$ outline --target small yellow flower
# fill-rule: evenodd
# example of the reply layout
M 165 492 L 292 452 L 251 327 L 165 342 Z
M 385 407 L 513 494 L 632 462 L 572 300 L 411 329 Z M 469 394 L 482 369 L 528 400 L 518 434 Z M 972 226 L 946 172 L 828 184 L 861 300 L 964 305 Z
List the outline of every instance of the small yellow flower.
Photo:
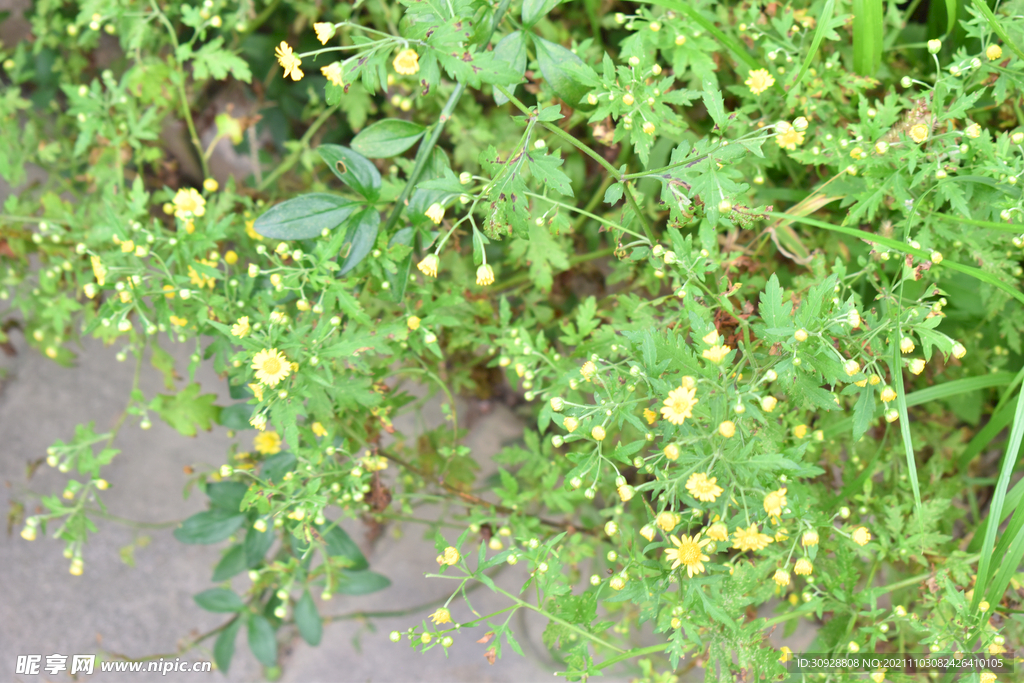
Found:
M 777 569 L 773 576 L 773 580 L 781 587 L 789 586 L 791 580 L 789 572 L 781 568 Z
M 922 359 L 912 359 L 909 365 L 909 369 L 912 374 L 916 375 L 920 375 L 926 367 L 926 362 Z
M 966 354 L 966 348 L 961 343 L 957 342 L 952 348 L 952 353 L 955 358 L 959 359 L 963 358 Z
M 859 644 L 855 641 L 851 641 L 848 645 L 848 649 L 852 652 L 854 653 L 859 652 L 860 648 Z
M 571 417 L 566 417 L 563 421 L 563 425 L 566 430 L 571 433 L 577 428 L 578 422 L 575 418 Z
M 881 393 L 881 400 L 886 403 L 893 401 L 897 398 L 897 393 L 892 387 L 887 385 L 883 389 Z
M 986 56 L 990 61 L 994 61 L 999 60 L 1002 56 L 1002 47 L 996 44 L 993 44 L 988 46 L 986 50 Z
M 302 79 L 304 75 L 300 68 L 301 60 L 298 56 L 294 55 L 292 48 L 283 40 L 275 50 L 275 55 L 279 63 L 284 70 L 284 77 L 291 77 L 294 81 L 298 81 Z
M 705 472 L 691 474 L 686 483 L 686 489 L 693 497 L 702 502 L 713 502 L 722 494 L 723 489 L 716 485 L 717 477 L 709 478 Z
M 268 349 L 263 349 L 253 357 L 252 367 L 256 372 L 256 377 L 264 384 L 270 387 L 274 387 L 291 373 L 291 366 L 287 360 L 276 348 Z
M 69 569 L 69 573 L 75 576 L 82 576 L 84 568 L 84 564 L 83 560 L 79 557 L 73 558 Z
M 787 505 L 786 496 L 787 488 L 781 488 L 775 491 L 772 491 L 766 494 L 763 501 L 763 505 L 765 512 L 774 518 L 780 517 L 783 512 L 783 508 Z
M 591 436 L 597 441 L 602 441 L 605 439 L 606 435 L 605 429 L 599 425 L 592 428 Z
M 120 246 L 122 253 L 131 253 L 135 248 L 135 244 L 131 239 L 126 241 L 122 242 Z
M 777 126 L 775 140 L 780 148 L 787 149 L 791 151 L 795 151 L 797 146 L 802 145 L 806 135 L 787 122 L 780 122 Z
M 334 24 L 323 22 L 314 23 L 313 27 L 317 37 L 321 44 L 326 44 L 333 36 L 335 32 L 335 28 Z
M 440 224 L 445 214 L 445 209 L 441 204 L 434 202 L 436 203 L 431 204 L 425 212 L 425 215 L 429 218 L 436 224 Z
M 877 671 L 870 674 L 870 679 L 875 683 L 884 683 L 885 677 L 885 671 Z
M 702 352 L 702 356 L 706 359 L 715 364 L 720 364 L 732 349 L 727 345 L 716 345 Z
M 192 188 L 182 188 L 177 191 L 173 199 L 175 209 L 174 213 L 177 218 L 188 219 L 194 217 L 202 217 L 205 213 L 205 205 L 206 201 L 196 189 Z
M 332 84 L 336 86 L 342 87 L 344 86 L 343 77 L 343 68 L 341 62 L 335 62 L 320 69 L 325 78 Z
M 622 101 L 626 106 L 630 106 L 634 104 L 634 96 L 630 93 L 626 92 L 622 97 Z
M 449 546 L 445 548 L 443 555 L 443 560 L 442 564 L 451 565 L 455 565 L 460 559 L 460 553 L 456 548 Z
M 252 391 L 257 401 L 263 401 L 263 385 L 259 383 L 249 383 L 248 386 Z
M 729 420 L 725 420 L 719 424 L 718 431 L 720 435 L 726 438 L 730 438 L 735 435 L 736 429 L 735 423 Z
M 217 191 L 219 188 L 219 184 L 217 180 L 213 178 L 206 178 L 203 182 L 203 186 L 205 190 L 212 193 Z
M 317 437 L 322 437 L 327 435 L 327 430 L 318 420 L 311 425 L 312 430 Z
M 728 540 L 728 528 L 724 522 L 719 521 L 711 525 L 707 532 L 708 537 L 715 541 L 720 542 Z
M 414 331 L 420 329 L 421 320 L 418 316 L 412 315 L 407 320 L 407 326 L 409 330 Z
M 493 284 L 495 278 L 493 270 L 489 264 L 483 264 L 478 267 L 476 274 L 476 284 L 479 286 L 488 286 Z
M 804 575 L 802 576 L 810 575 L 813 571 L 813 564 L 807 558 L 801 558 L 796 562 L 794 571 L 798 575 Z
M 436 624 L 440 624 L 451 623 L 451 616 L 449 610 L 443 607 L 438 609 L 432 614 L 430 615 L 430 619 Z
M 671 569 L 675 569 L 681 565 L 686 567 L 688 577 L 704 572 L 705 568 L 703 562 L 711 559 L 702 553 L 703 548 L 710 543 L 710 539 L 700 539 L 700 532 L 691 537 L 684 535 L 682 537 L 670 536 L 670 540 L 677 547 L 665 549 L 665 553 L 668 559 L 673 562 Z
M 747 529 L 739 528 L 734 532 L 734 548 L 743 551 L 749 550 L 754 551 L 760 550 L 766 547 L 773 541 L 772 537 L 759 532 L 755 523 Z
M 596 373 L 596 366 L 593 362 L 588 360 L 581 366 L 580 371 L 581 376 L 587 381 L 589 382 Z
M 648 542 L 653 541 L 656 534 L 656 528 L 648 523 L 641 528 L 639 532 L 641 536 L 645 538 Z
M 969 124 L 963 133 L 969 138 L 976 139 L 981 135 L 981 127 L 978 123 Z
M 679 425 L 683 424 L 686 418 L 692 418 L 692 409 L 698 402 L 695 388 L 689 389 L 682 386 L 671 391 L 665 400 L 664 405 L 661 409 L 662 416 L 674 425 Z
M 910 130 L 910 137 L 917 143 L 922 143 L 929 138 L 930 130 L 928 126 L 924 124 L 915 124 Z
M 189 324 L 187 318 L 180 317 L 173 315 L 169 316 L 169 321 L 174 325 L 180 327 L 184 327 Z
M 649 135 L 653 135 L 655 132 L 655 124 L 649 121 L 643 124 L 642 129 L 645 134 Z
M 718 339 L 718 334 L 717 329 L 712 329 L 709 333 L 705 335 L 702 339 L 703 342 L 708 345 L 711 346 L 717 343 Z
M 779 661 L 784 663 L 790 661 L 792 658 L 792 650 L 786 646 L 782 646 L 780 649 L 780 653 Z
M 267 422 L 266 415 L 259 413 L 253 415 L 250 419 L 250 424 L 255 428 L 260 431 L 265 431 Z
M 248 316 L 242 316 L 231 328 L 231 334 L 237 337 L 242 338 L 249 334 L 251 328 L 250 327 Z
M 754 95 L 759 95 L 775 84 L 775 80 L 771 74 L 765 69 L 757 69 L 749 72 L 748 77 L 744 83 L 748 86 Z
M 418 55 L 415 50 L 406 48 L 400 51 L 393 61 L 393 66 L 396 72 L 403 75 L 415 75 L 419 70 Z
M 617 492 L 622 502 L 627 502 L 632 499 L 635 493 L 635 489 L 631 486 L 627 485 L 622 485 L 617 488 Z
M 673 461 L 677 460 L 680 454 L 677 444 L 669 444 L 664 448 L 663 452 L 665 456 L 668 460 Z
M 424 259 L 417 264 L 417 269 L 425 275 L 433 278 L 437 277 L 439 263 L 439 259 L 437 255 L 433 253 L 427 255 Z
M 264 432 L 254 437 L 253 442 L 254 449 L 259 453 L 265 455 L 273 455 L 280 452 L 282 440 L 278 433 L 274 432 Z
M 860 372 L 860 367 L 858 362 L 852 359 L 845 362 L 843 367 L 847 375 L 852 377 Z
M 979 677 L 979 683 L 996 683 L 997 679 L 996 675 L 994 673 L 985 671 L 981 673 Z
M 645 408 L 643 412 L 643 416 L 649 425 L 653 425 L 657 418 L 657 413 L 647 408 Z
M 801 424 L 794 427 L 793 432 L 795 437 L 799 439 L 803 438 L 808 434 L 808 428 L 806 424 Z
M 806 547 L 817 545 L 819 542 L 819 537 L 818 533 L 814 530 L 810 530 L 805 532 L 802 536 L 801 541 L 802 545 Z
M 92 269 L 98 285 L 102 287 L 105 283 L 107 273 L 107 269 L 102 263 L 99 256 L 92 255 L 90 258 Z
M 36 539 L 37 535 L 36 527 L 26 525 L 21 532 L 21 536 L 24 540 L 29 541 L 33 541 Z
M 225 253 L 224 258 L 225 262 L 229 265 L 233 265 L 237 263 L 238 259 L 238 255 L 234 250 L 230 250 Z
M 663 511 L 657 515 L 656 520 L 657 526 L 666 532 L 671 532 L 681 522 L 679 515 L 673 512 L 667 511 Z
M 856 529 L 852 534 L 852 538 L 858 545 L 863 546 L 870 542 L 872 536 L 869 530 L 866 527 L 862 526 Z
M 761 403 L 761 407 L 765 412 L 772 413 L 776 406 L 778 402 L 776 398 L 770 395 L 769 395 L 762 398 Z

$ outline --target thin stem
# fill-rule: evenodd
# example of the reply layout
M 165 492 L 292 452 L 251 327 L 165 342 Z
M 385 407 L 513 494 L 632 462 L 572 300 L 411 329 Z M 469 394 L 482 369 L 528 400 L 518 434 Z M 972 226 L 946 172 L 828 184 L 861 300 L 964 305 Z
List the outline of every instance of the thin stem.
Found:
M 300 146 L 295 149 L 278 167 L 275 171 L 268 176 L 259 184 L 258 188 L 261 192 L 273 184 L 279 177 L 297 163 L 309 142 L 319 129 L 326 121 L 339 107 L 339 105 L 335 105 L 326 109 L 309 128 L 300 140 Z

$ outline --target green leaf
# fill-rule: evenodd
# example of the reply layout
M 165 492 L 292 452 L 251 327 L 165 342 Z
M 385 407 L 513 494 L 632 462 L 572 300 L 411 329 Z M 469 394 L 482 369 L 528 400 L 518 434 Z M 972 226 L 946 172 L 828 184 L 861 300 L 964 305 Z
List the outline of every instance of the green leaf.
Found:
M 530 278 L 542 290 L 549 291 L 553 284 L 553 267 L 561 271 L 569 268 L 569 261 L 560 244 L 553 239 L 546 225 L 537 226 L 532 220 L 529 226 L 530 239 L 526 252 L 527 258 L 530 262 Z
M 1003 44 L 1016 54 L 1018 58 L 1024 61 L 1024 53 L 1019 42 L 1010 37 L 1004 26 L 1004 22 L 999 20 L 992 11 L 984 0 L 971 0 L 974 6 L 986 19 L 990 27 L 1001 40 Z
M 223 588 L 213 588 L 195 595 L 194 600 L 202 609 L 212 612 L 238 612 L 245 609 L 245 604 L 235 592 L 229 589 Z
M 822 42 L 826 35 L 831 32 L 835 36 L 832 24 L 832 18 L 834 11 L 835 0 L 826 0 L 825 4 L 818 19 L 817 26 L 809 49 L 806 55 L 800 71 L 791 86 L 791 90 L 799 86 L 808 71 L 809 67 L 817 53 Z
M 184 521 L 174 532 L 175 538 L 184 544 L 211 544 L 224 540 L 233 534 L 245 521 L 245 515 L 220 509 L 215 509 L 195 514 Z
M 528 28 L 542 18 L 552 9 L 559 4 L 562 0 L 524 0 L 522 8 L 522 23 L 524 28 Z
M 261 615 L 254 614 L 249 616 L 248 631 L 248 642 L 250 649 L 257 660 L 266 666 L 273 666 L 277 660 L 277 646 L 274 630 L 269 621 Z
M 378 198 L 381 185 L 381 177 L 379 172 L 372 162 L 360 154 L 343 146 L 332 144 L 324 144 L 317 147 L 317 152 L 341 181 L 370 201 L 374 201 Z
M 557 44 L 545 40 L 537 36 L 533 36 L 539 67 L 545 80 L 562 100 L 574 107 L 580 107 L 582 99 L 588 93 L 588 88 L 573 77 L 567 65 L 577 65 L 585 67 L 581 59 L 569 50 Z
M 377 237 L 380 221 L 380 215 L 374 207 L 367 207 L 357 214 L 349 221 L 350 225 L 339 255 L 344 258 L 337 275 L 344 276 L 359 264 L 372 249 Z
M 240 512 L 241 504 L 244 497 L 248 489 L 247 485 L 241 482 L 231 481 L 209 483 L 206 488 L 206 492 L 214 508 L 225 510 L 234 513 Z
M 862 76 L 874 76 L 881 64 L 884 35 L 883 15 L 884 11 L 882 0 L 852 0 L 853 28 L 853 62 L 856 73 Z
M 310 593 L 307 589 L 295 606 L 294 615 L 295 622 L 303 639 L 312 646 L 316 646 L 320 643 L 322 636 L 322 622 Z
M 644 0 L 644 2 L 680 12 L 684 14 L 692 21 L 712 35 L 719 43 L 732 52 L 735 57 L 742 62 L 750 69 L 757 69 L 762 68 L 758 62 L 747 50 L 744 45 L 731 36 L 726 34 L 709 19 L 703 15 L 698 7 L 681 0 Z
M 175 386 L 174 381 L 178 376 L 174 368 L 174 361 L 173 357 L 154 342 L 152 345 L 151 364 L 154 368 L 163 374 L 164 380 L 165 388 L 169 390 L 174 390 Z
M 236 403 L 230 406 L 222 408 L 219 414 L 217 422 L 222 426 L 234 430 L 247 430 L 253 428 L 249 421 L 254 410 L 254 406 L 244 403 Z
M 494 48 L 493 53 L 494 59 L 506 63 L 510 69 L 521 77 L 525 74 L 527 63 L 527 57 L 526 42 L 522 31 L 515 31 L 502 38 Z M 496 87 L 493 92 L 495 103 L 500 106 L 509 101 Z M 510 93 L 514 93 L 516 85 L 512 85 L 508 89 Z
M 250 526 L 247 532 L 243 543 L 244 563 L 247 568 L 252 568 L 259 564 L 265 557 L 267 552 L 272 545 L 275 539 L 275 533 L 269 528 L 265 531 L 261 532 Z
M 563 164 L 563 160 L 555 154 L 544 154 L 535 150 L 526 154 L 529 160 L 529 170 L 534 179 L 542 183 L 547 187 L 562 195 L 572 197 L 573 193 L 570 179 L 559 167 Z
M 253 228 L 259 234 L 265 237 L 284 240 L 298 240 L 319 237 L 323 229 L 332 230 L 341 224 L 362 205 L 352 200 L 325 193 L 310 193 L 286 201 L 276 205 L 256 219 Z
M 235 618 L 219 635 L 215 643 L 213 654 L 214 654 L 214 661 L 218 670 L 225 674 L 228 672 L 234 654 L 235 642 L 243 621 L 241 618 Z
M 320 532 L 326 544 L 326 550 L 329 555 L 346 557 L 352 562 L 351 568 L 355 570 L 365 570 L 369 565 L 363 553 L 344 530 L 337 526 L 333 526 L 327 533 Z
M 204 45 L 192 55 L 193 77 L 198 81 L 205 81 L 211 77 L 217 80 L 225 80 L 229 74 L 239 80 L 247 83 L 251 81 L 251 72 L 247 62 L 237 55 L 222 48 L 224 38 L 219 36 Z
M 179 393 L 175 395 L 159 395 L 151 401 L 150 408 L 159 414 L 167 424 L 186 436 L 195 436 L 197 432 L 197 426 L 207 431 L 211 429 L 213 423 L 217 421 L 221 408 L 213 404 L 217 397 L 213 394 L 198 395 L 201 388 L 198 383 L 192 383 Z
M 348 571 L 340 576 L 337 586 L 336 592 L 347 595 L 363 595 L 379 591 L 388 587 L 391 583 L 387 577 L 373 571 L 366 570 L 362 571 Z
M 703 81 L 703 89 L 702 98 L 709 115 L 715 123 L 718 130 L 723 132 L 726 128 L 728 123 L 722 95 L 713 79 L 705 78 Z
M 413 122 L 399 119 L 384 119 L 373 124 L 359 133 L 351 142 L 353 150 L 369 158 L 386 158 L 396 156 L 406 151 L 422 137 L 426 129 L 422 126 Z
M 246 569 L 245 554 L 241 544 L 236 544 L 231 546 L 226 554 L 221 559 L 216 566 L 212 578 L 212 582 L 220 582 L 231 578 Z
M 853 424 L 853 442 L 856 443 L 868 430 L 875 415 L 874 391 L 870 388 L 864 388 L 861 392 L 854 409 Z

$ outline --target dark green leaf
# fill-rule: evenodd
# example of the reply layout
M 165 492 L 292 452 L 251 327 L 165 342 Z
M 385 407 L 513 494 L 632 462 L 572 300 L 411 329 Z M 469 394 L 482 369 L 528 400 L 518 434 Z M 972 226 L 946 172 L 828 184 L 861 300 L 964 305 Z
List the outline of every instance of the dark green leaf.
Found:
M 580 58 L 569 50 L 557 44 L 545 40 L 537 36 L 533 36 L 539 66 L 544 78 L 559 97 L 572 106 L 577 107 L 581 106 L 581 100 L 588 93 L 588 88 L 572 76 L 566 64 L 585 66 Z
M 233 534 L 243 523 L 246 517 L 242 514 L 220 509 L 215 509 L 198 513 L 185 520 L 174 532 L 175 538 L 184 544 L 211 544 L 224 540 Z
M 367 207 L 353 217 L 349 222 L 348 233 L 339 255 L 345 258 L 338 273 L 342 277 L 357 266 L 371 250 L 377 237 L 380 221 L 380 214 L 372 207 Z
M 372 571 L 367 570 L 363 571 L 347 571 L 340 578 L 337 585 L 337 593 L 349 595 L 364 595 L 382 590 L 390 585 L 390 581 L 387 577 Z
M 525 73 L 527 62 L 527 54 L 524 36 L 521 31 L 515 31 L 502 38 L 495 47 L 493 51 L 494 59 L 506 63 L 510 69 L 522 77 Z M 499 90 L 494 89 L 494 101 L 500 106 L 509 101 Z M 514 93 L 515 86 L 509 88 L 509 92 Z
M 232 430 L 245 430 L 253 428 L 249 421 L 252 416 L 254 406 L 244 403 L 236 403 L 230 406 L 222 408 L 218 417 L 218 424 Z
M 378 198 L 381 185 L 381 177 L 379 172 L 372 162 L 360 154 L 343 146 L 332 144 L 324 144 L 317 147 L 317 152 L 341 181 L 372 202 Z
M 522 22 L 525 27 L 529 27 L 545 16 L 549 11 L 559 4 L 562 0 L 524 0 L 522 8 Z
M 247 532 L 243 545 L 244 553 L 244 563 L 247 568 L 251 568 L 257 565 L 263 560 L 274 541 L 275 537 L 274 532 L 270 529 L 263 532 L 259 532 L 254 528 L 250 527 Z
M 274 630 L 269 621 L 261 615 L 251 615 L 248 624 L 248 644 L 256 659 L 266 666 L 273 666 L 277 660 L 277 646 Z
M 322 623 L 310 593 L 307 589 L 301 599 L 295 604 L 294 615 L 295 622 L 303 639 L 312 646 L 316 646 L 320 643 L 322 635 Z
M 724 131 L 727 125 L 727 119 L 725 111 L 723 98 L 721 93 L 713 79 L 705 78 L 703 82 L 703 89 L 702 98 L 709 115 L 715 123 L 719 131 Z
M 284 202 L 273 207 L 256 219 L 253 228 L 259 234 L 265 237 L 284 240 L 295 240 L 319 237 L 323 229 L 332 230 L 342 223 L 362 205 L 351 200 L 325 193 L 309 193 Z
M 285 451 L 266 459 L 261 466 L 261 473 L 263 478 L 268 481 L 277 484 L 281 483 L 285 474 L 294 469 L 297 459 L 295 455 L 289 451 Z
M 425 128 L 413 122 L 399 119 L 384 119 L 373 124 L 359 133 L 351 142 L 353 150 L 369 158 L 386 158 L 395 156 L 404 152 L 417 142 L 424 135 Z
M 246 568 L 245 557 L 242 545 L 234 544 L 225 554 L 217 565 L 211 581 L 218 582 L 226 580 L 238 574 Z
M 236 618 L 220 633 L 215 643 L 214 650 L 214 660 L 218 670 L 225 674 L 228 672 L 234 654 L 235 642 L 243 621 L 241 618 Z
M 411 252 L 397 263 L 397 272 L 393 274 L 386 271 L 386 276 L 389 282 L 393 301 L 398 302 L 402 301 L 409 278 L 409 273 L 411 269 L 412 254 Z M 396 233 L 391 239 L 388 247 L 398 244 L 411 246 L 412 238 L 414 233 L 412 228 L 403 228 Z
M 229 589 L 223 588 L 213 588 L 195 595 L 194 600 L 202 609 L 212 612 L 239 612 L 245 608 L 245 604 L 235 592 Z
M 328 532 L 322 533 L 326 546 L 327 553 L 332 556 L 342 556 L 347 558 L 352 561 L 351 568 L 357 570 L 365 569 L 369 566 L 367 560 L 358 547 L 344 530 L 337 526 L 333 526 Z
M 242 500 L 248 488 L 245 483 L 233 481 L 226 481 L 208 484 L 206 490 L 207 494 L 211 501 L 212 507 L 235 513 L 239 513 Z
M 252 398 L 254 395 L 250 388 L 244 384 L 239 385 L 229 384 L 229 394 L 230 398 L 238 400 L 246 400 Z

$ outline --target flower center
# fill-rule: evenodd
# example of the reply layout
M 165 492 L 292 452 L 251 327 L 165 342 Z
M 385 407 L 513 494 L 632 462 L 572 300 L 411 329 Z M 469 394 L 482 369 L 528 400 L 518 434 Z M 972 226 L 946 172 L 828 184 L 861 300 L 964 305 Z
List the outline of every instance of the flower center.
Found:
M 281 371 L 281 363 L 279 359 L 275 357 L 270 357 L 265 360 L 263 364 L 263 371 L 268 374 L 274 375 Z
M 681 563 L 686 565 L 693 564 L 699 561 L 700 557 L 700 547 L 695 543 L 686 541 L 682 543 L 679 548 L 678 555 Z

